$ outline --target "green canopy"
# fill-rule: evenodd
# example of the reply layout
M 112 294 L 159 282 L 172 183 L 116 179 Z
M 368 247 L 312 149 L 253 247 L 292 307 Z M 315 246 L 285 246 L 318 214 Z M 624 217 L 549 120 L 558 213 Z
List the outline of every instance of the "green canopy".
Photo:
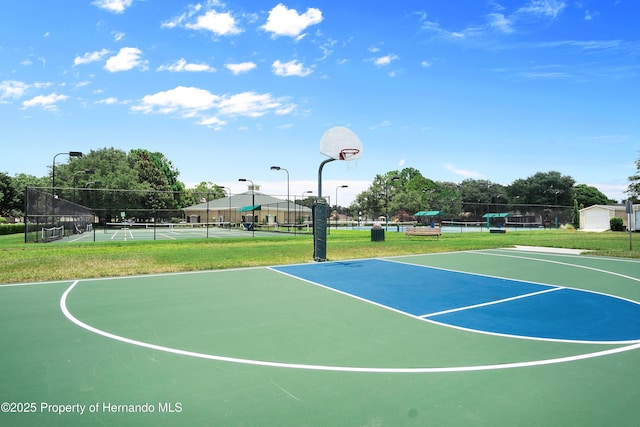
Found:
M 245 206 L 239 209 L 238 212 L 246 212 L 250 211 L 261 210 L 261 205 L 248 205 L 250 206 Z
M 511 216 L 511 214 L 509 213 L 488 213 L 484 215 L 483 214 L 483 218 L 505 218 Z
M 432 216 L 436 216 L 440 214 L 442 212 L 440 211 L 420 211 L 416 213 L 415 212 L 414 216 L 425 216 L 429 217 Z

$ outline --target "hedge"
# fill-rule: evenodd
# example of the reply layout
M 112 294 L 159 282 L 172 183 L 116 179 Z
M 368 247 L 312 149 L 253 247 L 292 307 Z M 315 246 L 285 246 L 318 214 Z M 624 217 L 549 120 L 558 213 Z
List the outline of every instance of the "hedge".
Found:
M 24 233 L 25 229 L 25 227 L 24 223 L 17 223 L 15 224 L 0 224 L 0 235 L 16 234 L 20 233 Z

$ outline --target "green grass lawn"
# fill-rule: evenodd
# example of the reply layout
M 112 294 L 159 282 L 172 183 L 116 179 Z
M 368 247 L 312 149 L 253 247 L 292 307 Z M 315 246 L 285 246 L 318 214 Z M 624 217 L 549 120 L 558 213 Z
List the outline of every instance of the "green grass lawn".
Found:
M 171 272 L 276 265 L 295 263 L 313 262 L 313 238 L 309 235 L 278 235 L 256 238 L 201 239 L 174 241 L 93 242 L 70 244 L 25 244 L 23 234 L 0 236 L 0 283 L 15 283 Z M 640 243 L 635 233 L 633 250 L 629 251 L 629 234 L 620 232 L 589 233 L 563 230 L 546 230 L 511 232 L 504 234 L 491 234 L 486 232 L 446 233 L 439 239 L 432 237 L 408 237 L 403 233 L 387 232 L 385 242 L 371 242 L 369 231 L 331 230 L 327 242 L 327 256 L 329 260 L 354 259 L 397 255 L 484 249 L 522 245 L 568 248 L 590 250 L 592 255 L 640 258 Z

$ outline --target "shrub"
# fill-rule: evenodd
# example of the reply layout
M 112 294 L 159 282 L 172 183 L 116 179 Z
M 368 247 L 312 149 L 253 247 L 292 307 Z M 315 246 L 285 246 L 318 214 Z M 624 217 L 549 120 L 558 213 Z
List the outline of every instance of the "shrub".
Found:
M 610 219 L 610 227 L 611 231 L 624 231 L 623 219 L 618 217 L 614 217 Z
M 15 224 L 0 224 L 0 235 L 16 234 L 20 233 L 24 233 L 25 228 L 24 227 L 24 223 L 17 223 Z

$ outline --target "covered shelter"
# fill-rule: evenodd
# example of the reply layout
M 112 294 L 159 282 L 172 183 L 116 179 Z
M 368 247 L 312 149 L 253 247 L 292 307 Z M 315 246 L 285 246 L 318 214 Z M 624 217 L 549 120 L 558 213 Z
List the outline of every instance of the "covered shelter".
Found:
M 512 213 L 505 212 L 507 213 L 487 213 L 482 216 L 486 219 L 486 224 L 487 228 L 491 228 L 493 226 L 500 228 L 506 224 L 506 218 L 510 217 Z
M 245 221 L 247 216 L 255 215 L 255 222 L 261 224 L 273 224 L 300 223 L 310 221 L 311 217 L 311 209 L 301 205 L 256 191 L 254 193 L 249 191 L 213 200 L 205 200 L 195 205 L 182 209 L 188 222 L 222 226 L 237 225 Z
M 429 211 L 420 211 L 414 214 L 414 218 L 415 217 L 419 220 L 421 224 L 430 224 L 432 227 L 434 224 L 433 218 L 440 216 L 441 212 L 442 211 L 433 210 Z

